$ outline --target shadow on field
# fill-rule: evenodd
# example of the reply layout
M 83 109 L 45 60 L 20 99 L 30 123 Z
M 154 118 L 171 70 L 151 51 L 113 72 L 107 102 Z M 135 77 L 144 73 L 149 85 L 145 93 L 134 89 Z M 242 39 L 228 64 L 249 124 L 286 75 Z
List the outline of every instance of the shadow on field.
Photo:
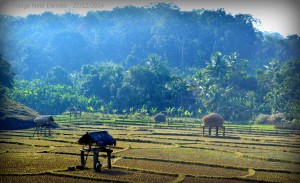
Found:
M 240 137 L 236 136 L 213 136 L 205 135 L 202 137 L 206 137 L 218 139 L 238 139 L 236 140 L 241 139 Z
M 120 170 L 113 169 L 107 170 L 109 169 L 104 169 L 106 170 L 102 170 L 102 171 L 98 173 L 103 174 L 115 176 L 118 176 L 127 174 L 129 174 L 125 172 Z

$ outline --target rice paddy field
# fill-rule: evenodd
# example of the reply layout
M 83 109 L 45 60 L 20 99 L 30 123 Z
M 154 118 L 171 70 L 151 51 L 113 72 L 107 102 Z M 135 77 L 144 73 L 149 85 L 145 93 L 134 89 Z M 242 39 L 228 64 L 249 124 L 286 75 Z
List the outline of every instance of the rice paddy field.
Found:
M 50 136 L 38 135 L 33 136 L 34 129 L 7 131 L 0 131 L 0 182 L 76 182 L 187 182 L 300 182 L 300 132 L 293 130 L 282 130 L 269 126 L 251 126 L 227 124 L 225 136 L 216 137 L 212 129 L 212 136 L 203 135 L 200 123 L 196 121 L 184 123 L 180 122 L 176 123 L 160 124 L 135 120 L 95 119 L 70 119 L 66 116 L 56 116 L 55 118 L 60 127 L 53 130 Z M 107 168 L 106 154 L 99 154 L 100 161 L 103 165 L 101 172 L 97 173 L 93 170 L 93 159 L 92 154 L 88 157 L 85 170 L 70 171 L 67 167 L 80 165 L 80 150 L 82 146 L 77 143 L 78 139 L 88 131 L 108 131 L 117 141 L 117 145 L 112 148 L 112 169 Z

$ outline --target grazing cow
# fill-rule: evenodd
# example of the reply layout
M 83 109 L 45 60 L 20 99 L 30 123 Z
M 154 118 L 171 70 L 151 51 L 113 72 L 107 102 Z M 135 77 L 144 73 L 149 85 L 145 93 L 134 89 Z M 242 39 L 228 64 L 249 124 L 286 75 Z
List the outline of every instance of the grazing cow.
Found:
M 74 117 L 77 118 L 78 113 L 80 118 L 81 117 L 81 113 L 82 113 L 81 109 L 76 107 L 72 107 L 72 109 L 71 107 L 69 111 L 70 113 L 70 119 L 73 113 L 74 115 Z

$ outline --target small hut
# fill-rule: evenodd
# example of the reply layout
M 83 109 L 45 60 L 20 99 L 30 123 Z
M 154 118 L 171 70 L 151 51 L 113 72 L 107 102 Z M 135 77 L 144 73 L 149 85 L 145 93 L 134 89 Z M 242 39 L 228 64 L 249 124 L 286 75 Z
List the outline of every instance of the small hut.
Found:
M 34 119 L 34 121 L 36 124 L 36 130 L 34 132 L 33 136 L 34 136 L 36 132 L 38 136 L 40 134 L 41 136 L 43 133 L 45 137 L 47 135 L 47 131 L 48 129 L 48 134 L 50 137 L 51 131 L 51 126 L 53 122 L 54 124 L 54 118 L 50 115 L 42 115 L 44 116 L 40 116 Z M 44 132 L 43 130 L 44 128 Z
M 80 149 L 81 153 L 81 165 L 82 169 L 85 166 L 86 162 L 85 156 L 88 157 L 88 152 L 93 152 L 93 165 L 94 169 L 96 172 L 100 172 L 102 164 L 100 162 L 98 156 L 100 151 L 101 152 L 106 152 L 107 154 L 107 158 L 108 168 L 111 169 L 111 153 L 114 151 L 108 148 L 113 145 L 114 147 L 116 144 L 116 140 L 106 131 L 101 131 L 99 132 L 88 132 L 84 135 L 78 140 L 78 143 L 83 145 L 83 149 Z M 85 152 L 87 152 L 87 155 L 85 155 Z
M 224 119 L 222 116 L 216 113 L 212 113 L 207 115 L 202 118 L 203 124 L 202 129 L 203 127 L 203 135 L 204 137 L 205 129 L 206 128 L 208 127 L 209 131 L 209 135 L 211 135 L 211 130 L 212 128 L 216 128 L 216 136 L 220 135 L 219 134 L 218 131 L 219 133 L 219 128 L 221 128 L 223 132 L 223 136 L 225 136 L 225 132 Z
M 106 131 L 101 131 L 99 132 L 88 132 L 84 135 L 78 140 L 78 143 L 84 145 L 89 145 L 89 148 L 93 148 L 91 146 L 95 144 L 96 146 L 104 148 L 111 145 L 116 145 L 116 140 Z
M 78 114 L 81 119 L 82 110 L 81 109 L 76 107 L 72 107 L 71 109 L 70 107 L 69 114 L 71 119 L 72 115 L 74 115 L 74 118 L 78 119 L 77 118 Z

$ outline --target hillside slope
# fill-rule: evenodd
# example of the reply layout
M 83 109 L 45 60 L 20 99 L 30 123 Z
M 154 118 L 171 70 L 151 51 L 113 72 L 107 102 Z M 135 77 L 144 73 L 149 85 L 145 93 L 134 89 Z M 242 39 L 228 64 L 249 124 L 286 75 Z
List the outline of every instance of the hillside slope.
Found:
M 35 126 L 35 124 L 33 120 L 38 114 L 37 112 L 22 104 L 6 97 L 0 97 L 0 130 L 8 130 L 21 129 L 30 128 Z

